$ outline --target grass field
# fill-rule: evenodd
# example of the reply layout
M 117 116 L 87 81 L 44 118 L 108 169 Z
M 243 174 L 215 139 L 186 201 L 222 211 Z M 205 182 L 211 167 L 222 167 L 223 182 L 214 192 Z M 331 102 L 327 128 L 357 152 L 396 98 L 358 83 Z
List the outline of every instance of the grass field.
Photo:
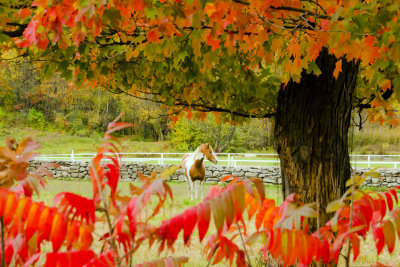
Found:
M 154 260 L 161 257 L 172 256 L 186 256 L 190 258 L 188 266 L 207 266 L 206 256 L 203 252 L 203 248 L 207 238 L 202 243 L 199 243 L 197 233 L 195 233 L 192 239 L 191 246 L 189 247 L 184 246 L 181 233 L 174 246 L 175 253 L 163 251 L 160 255 L 158 252 L 158 245 L 153 245 L 150 249 L 146 244 L 139 249 L 134 255 L 133 262 L 137 263 Z M 64 191 L 73 192 L 89 198 L 92 194 L 92 186 L 90 181 L 62 180 L 49 180 L 46 190 L 41 191 L 40 196 L 35 198 L 45 202 L 46 204 L 51 205 L 54 197 L 57 193 Z M 155 225 L 160 225 L 162 221 L 182 212 L 189 207 L 198 204 L 200 200 L 192 200 L 188 199 L 185 183 L 171 182 L 170 185 L 173 191 L 174 196 L 174 200 L 167 203 L 166 208 L 159 216 L 151 222 Z M 368 236 L 367 240 L 361 243 L 361 253 L 357 261 L 350 266 L 369 266 L 377 261 L 384 263 L 392 262 L 395 263 L 400 263 L 400 247 L 397 243 L 394 255 L 389 255 L 386 250 L 377 258 L 376 251 L 372 236 Z M 278 204 L 282 202 L 280 186 L 266 186 L 266 194 L 268 198 L 275 199 Z M 257 244 L 248 252 L 251 256 L 253 266 L 256 266 L 261 256 L 259 250 L 263 244 Z M 128 182 L 120 182 L 119 189 L 124 193 L 128 193 Z M 95 239 L 100 233 L 105 231 L 104 227 L 100 226 Z M 205 195 L 212 185 L 205 183 Z M 215 231 L 212 221 L 210 225 L 209 233 Z M 93 247 L 99 249 L 101 244 L 95 241 Z M 339 266 L 343 266 L 344 264 L 342 257 Z M 225 264 L 220 264 L 220 266 L 228 266 Z M 254 230 L 250 225 L 249 230 Z

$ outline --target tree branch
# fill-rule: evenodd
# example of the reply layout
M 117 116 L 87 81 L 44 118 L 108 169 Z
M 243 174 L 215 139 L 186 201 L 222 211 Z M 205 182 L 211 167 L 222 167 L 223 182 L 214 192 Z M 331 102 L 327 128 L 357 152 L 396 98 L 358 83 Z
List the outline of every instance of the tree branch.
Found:
M 257 114 L 253 114 L 239 111 L 232 111 L 227 109 L 216 107 L 211 104 L 202 104 L 198 103 L 194 104 L 190 104 L 183 101 L 177 100 L 178 102 L 174 104 L 177 106 L 184 107 L 188 107 L 201 112 L 217 112 L 228 113 L 235 116 L 248 118 L 257 117 Z M 122 90 L 120 89 L 116 92 L 103 85 L 106 90 L 114 94 L 119 94 L 123 93 L 129 96 L 139 99 L 161 104 L 167 104 L 163 101 L 151 98 L 138 96 Z M 277 114 L 271 111 L 264 114 L 259 118 L 269 118 L 273 117 Z M 138 91 L 146 95 L 159 95 L 159 93 L 144 92 Z
M 0 3 L 0 7 L 1 6 L 13 9 L 31 8 L 36 9 L 36 7 L 32 7 L 32 2 L 28 3 L 30 4 L 17 4 L 11 5 L 13 4 L 9 5 L 10 6 L 3 4 L 5 3 Z
M 275 10 L 283 10 L 297 12 L 302 13 L 305 15 L 313 16 L 318 18 L 325 19 L 332 19 L 332 17 L 330 16 L 319 14 L 315 13 L 315 12 L 303 9 L 291 7 L 282 6 L 278 7 L 271 6 L 268 8 Z M 250 3 L 242 0 L 233 0 L 233 2 L 246 5 L 250 5 Z M 343 17 L 339 17 L 338 20 L 342 20 L 344 19 Z
M 15 23 L 8 22 L 7 25 L 10 26 L 17 26 L 18 28 L 18 29 L 11 31 L 3 31 L 5 30 L 0 31 L 0 33 L 1 33 L 13 38 L 16 37 L 21 37 L 27 26 L 27 24 L 23 24 Z

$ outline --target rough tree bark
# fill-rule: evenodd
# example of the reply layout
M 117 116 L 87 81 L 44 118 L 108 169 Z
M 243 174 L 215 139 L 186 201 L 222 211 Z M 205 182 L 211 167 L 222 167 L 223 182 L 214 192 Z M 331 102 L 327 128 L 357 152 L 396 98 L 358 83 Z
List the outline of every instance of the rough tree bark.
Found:
M 315 61 L 323 74 L 317 76 L 303 72 L 300 83 L 290 81 L 286 86 L 281 88 L 278 97 L 278 105 L 274 133 L 281 164 L 281 168 L 284 198 L 294 192 L 299 194 L 303 203 L 308 203 L 316 201 L 318 191 L 320 207 L 320 221 L 321 225 L 330 220 L 325 211 L 328 203 L 340 197 L 345 191 L 345 182 L 351 176 L 350 162 L 348 150 L 348 133 L 350 124 L 353 96 L 355 89 L 359 66 L 359 61 L 348 61 L 342 57 L 342 71 L 336 80 L 333 74 L 338 59 L 324 48 Z M 318 178 L 319 165 L 322 172 Z

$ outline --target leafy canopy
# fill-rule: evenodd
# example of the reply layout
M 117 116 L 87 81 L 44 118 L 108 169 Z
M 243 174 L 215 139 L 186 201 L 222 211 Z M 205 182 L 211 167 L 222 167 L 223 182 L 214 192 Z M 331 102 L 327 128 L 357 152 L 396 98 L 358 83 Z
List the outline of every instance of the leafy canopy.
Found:
M 281 83 L 286 84 L 290 79 L 300 81 L 302 70 L 318 75 L 321 71 L 314 62 L 323 46 L 338 58 L 334 77 L 341 76 L 341 58 L 362 60 L 358 86 L 361 102 L 370 100 L 370 94 L 376 95 L 369 103 L 376 110 L 387 110 L 389 117 L 394 116 L 389 107 L 399 99 L 399 94 L 394 93 L 389 102 L 384 100 L 380 94 L 400 87 L 399 65 L 400 43 L 399 4 L 397 0 L 374 1 L 341 0 L 301 1 L 221 0 L 217 1 L 195 0 L 118 0 L 110 1 L 46 0 L 33 1 L 21 0 L 17 1 L 4 1 L 0 6 L 0 40 L 3 49 L 19 47 L 21 54 L 28 54 L 42 66 L 43 72 L 47 77 L 58 71 L 77 85 L 102 87 L 118 93 L 126 92 L 137 97 L 148 98 L 178 108 L 188 107 L 202 111 L 227 111 L 233 116 L 251 116 L 268 117 L 273 115 L 277 92 Z M 381 121 L 385 120 L 382 114 L 374 118 Z

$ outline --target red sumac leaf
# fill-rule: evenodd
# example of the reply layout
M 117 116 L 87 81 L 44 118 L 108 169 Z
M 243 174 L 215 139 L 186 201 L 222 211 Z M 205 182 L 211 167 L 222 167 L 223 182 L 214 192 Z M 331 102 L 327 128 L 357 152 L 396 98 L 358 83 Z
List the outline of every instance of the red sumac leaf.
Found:
M 61 267 L 63 266 L 67 267 L 78 266 L 83 266 L 88 263 L 93 259 L 95 258 L 95 253 L 91 250 L 78 250 L 80 251 L 59 252 L 55 252 L 47 253 L 45 262 L 44 267 L 50 267 L 57 266 Z
M 204 237 L 208 230 L 211 218 L 211 214 L 210 207 L 208 201 L 207 201 L 198 205 L 197 212 L 198 224 L 199 234 L 199 238 L 200 242 L 202 241 Z
M 377 250 L 377 254 L 379 255 L 381 253 L 383 248 L 385 244 L 384 235 L 382 228 L 378 227 L 373 230 L 373 235 L 375 242 Z
M 80 225 L 78 221 L 73 221 L 68 224 L 68 226 L 66 236 L 65 238 L 66 242 L 67 249 L 71 249 L 73 243 L 74 243 L 78 240 L 79 236 L 79 229 Z
M 238 184 L 232 187 L 232 198 L 234 206 L 235 212 L 235 221 L 240 221 L 242 218 L 242 213 L 243 215 L 245 201 L 244 200 L 244 189 L 243 184 L 241 187 L 241 184 Z
M 398 237 L 400 240 L 400 208 L 396 208 L 392 213 L 392 216 L 394 224 L 395 224 Z
M 386 202 L 383 196 L 381 195 L 383 194 L 378 193 L 377 195 L 379 199 L 375 200 L 376 202 L 380 202 L 380 214 L 382 220 L 385 217 L 386 213 Z
M 54 199 L 54 203 L 62 207 L 70 207 L 69 212 L 73 212 L 76 216 L 86 220 L 88 224 L 89 223 L 94 223 L 95 219 L 95 207 L 93 199 L 89 199 L 73 193 L 67 192 L 62 192 L 57 194 Z
M 312 263 L 314 255 L 316 254 L 316 250 L 317 248 L 312 236 L 306 235 L 305 235 L 307 246 L 307 251 L 306 255 L 305 262 L 306 265 L 310 265 Z
M 388 192 L 383 193 L 385 194 L 386 198 L 389 211 L 391 211 L 393 208 L 393 202 L 392 195 Z
M 263 209 L 260 209 L 260 208 L 257 202 L 254 198 L 252 198 L 247 195 L 246 196 L 246 204 L 248 207 L 248 212 L 247 210 L 248 216 L 248 220 L 252 220 L 251 219 L 257 211 L 262 212 Z M 259 229 L 259 228 L 260 227 L 256 228 Z
M 330 251 L 329 244 L 327 240 L 323 240 L 321 241 L 322 243 L 321 253 L 322 261 L 323 263 L 328 264 L 330 260 Z
M 271 254 L 275 259 L 282 255 L 282 238 L 281 229 L 276 229 L 273 236 L 273 242 L 269 250 L 270 250 Z
M 31 202 L 32 202 L 31 198 L 25 197 L 18 202 L 18 205 L 16 211 L 14 211 L 14 216 L 13 225 L 11 231 L 15 236 L 22 227 L 23 229 L 23 224 L 25 221 L 28 215 L 29 210 L 31 206 Z
M 360 252 L 360 241 L 356 234 L 352 234 L 350 237 L 351 244 L 353 251 L 353 261 L 356 261 Z
M 0 188 L 0 216 L 3 216 L 4 210 L 5 209 L 8 197 L 8 191 L 9 193 L 8 189 L 4 188 Z
M 133 126 L 133 124 L 129 123 L 120 122 L 118 123 L 113 123 L 108 125 L 108 129 L 106 133 L 106 135 L 108 135 L 116 131 L 129 127 Z
M 102 267 L 109 266 L 107 267 L 115 266 L 115 260 L 116 256 L 114 252 L 115 251 L 110 250 L 108 251 L 106 251 L 99 255 L 95 258 L 91 259 L 88 263 L 83 266 L 86 267 Z
M 209 201 L 210 206 L 212 211 L 214 221 L 217 231 L 217 232 L 219 235 L 222 231 L 224 225 L 225 217 L 223 205 L 224 205 L 223 200 L 220 196 L 217 196 Z
M 228 228 L 230 227 L 234 219 L 234 207 L 232 197 L 230 190 L 226 190 L 222 195 L 222 205 L 223 207 L 226 220 L 226 224 Z
M 258 192 L 261 199 L 261 201 L 263 201 L 265 197 L 265 189 L 264 184 L 261 179 L 257 178 L 252 178 L 251 180 L 254 184 Z
M 225 182 L 233 178 L 233 175 L 229 175 L 225 176 L 221 179 L 220 178 L 220 182 Z
M 184 224 L 184 221 L 183 214 L 181 214 L 172 218 L 168 221 L 168 228 L 166 236 L 167 240 L 167 243 L 168 247 L 172 247 L 172 246 L 176 240 L 179 233 L 183 228 Z
M 393 252 L 395 246 L 396 236 L 396 232 L 395 228 L 393 224 L 390 220 L 386 220 L 383 224 L 382 229 L 384 235 L 384 239 L 387 246 L 388 246 L 388 250 L 390 254 Z
M 41 213 L 43 210 L 43 203 L 38 203 L 36 202 L 31 205 L 27 218 L 26 223 L 25 236 L 28 241 L 33 235 L 37 229 L 39 224 L 39 220 L 41 215 Z
M 89 225 L 82 225 L 79 229 L 79 237 L 81 245 L 80 249 L 83 250 L 84 250 L 88 249 L 91 245 L 93 241 L 92 230 L 93 232 L 93 226 Z
M 66 234 L 67 226 L 65 221 L 62 215 L 56 213 L 54 216 L 52 223 L 50 235 L 50 238 L 52 242 L 53 250 L 56 251 L 60 248 L 64 240 Z
M 397 194 L 396 190 L 392 188 L 393 189 L 388 190 L 389 193 L 392 194 L 392 195 L 394 198 L 396 202 L 397 205 L 399 203 Z
M 41 231 L 43 237 L 46 238 L 47 238 L 50 233 L 51 228 L 52 224 L 53 214 L 53 210 L 50 208 L 46 206 L 44 206 L 43 210 L 40 215 L 39 221 L 38 230 Z
M 197 209 L 196 207 L 192 207 L 184 212 L 183 214 L 184 218 L 184 243 L 187 244 L 190 236 L 192 233 L 194 228 L 195 228 L 197 221 Z
M 16 207 L 17 209 L 18 201 L 15 193 L 9 191 L 6 204 L 3 216 L 4 224 L 4 225 L 8 225 L 12 220 L 14 216 L 15 212 Z
M 288 235 L 287 252 L 288 250 L 287 255 L 285 260 L 286 264 L 290 266 L 295 264 L 297 257 L 297 252 L 296 254 L 297 249 L 296 244 L 296 237 L 297 231 L 288 231 Z
M 24 264 L 23 267 L 27 267 L 34 266 L 36 262 L 37 262 L 39 258 L 41 253 L 39 252 L 40 253 L 36 253 L 31 256 Z

